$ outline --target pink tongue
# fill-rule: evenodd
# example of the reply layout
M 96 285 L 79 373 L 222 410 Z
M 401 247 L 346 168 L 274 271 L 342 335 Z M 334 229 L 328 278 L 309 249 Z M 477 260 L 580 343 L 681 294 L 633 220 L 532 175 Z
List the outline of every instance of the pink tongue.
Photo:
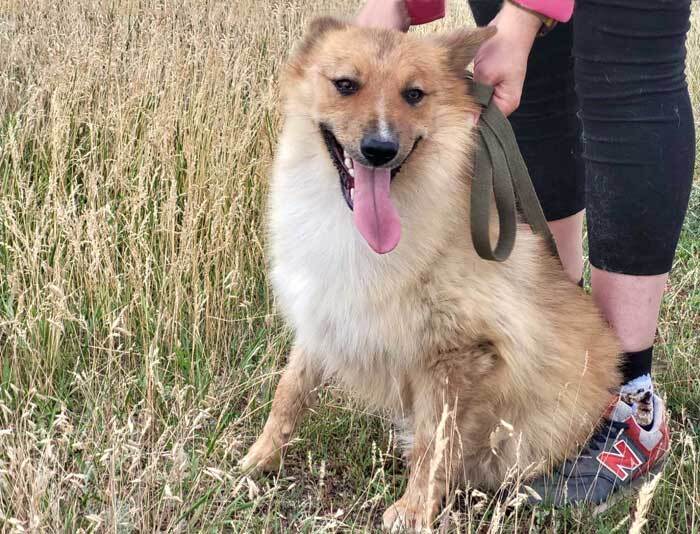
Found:
M 397 245 L 400 239 L 401 231 L 400 220 L 397 211 L 389 197 L 391 174 L 390 169 L 366 167 L 353 159 L 355 189 L 353 202 L 354 218 L 355 225 L 373 250 L 378 253 L 383 254 L 392 251 Z

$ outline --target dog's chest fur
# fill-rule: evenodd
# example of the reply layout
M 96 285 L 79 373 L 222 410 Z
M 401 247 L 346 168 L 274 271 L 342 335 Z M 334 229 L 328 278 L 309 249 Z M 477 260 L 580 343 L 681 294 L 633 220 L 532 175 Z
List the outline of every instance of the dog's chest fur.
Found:
M 423 343 L 430 316 L 429 300 L 431 289 L 430 283 L 418 284 L 404 276 L 399 265 L 373 253 L 356 233 L 349 210 L 334 198 L 335 207 L 328 199 L 316 199 L 328 206 L 322 214 L 310 207 L 300 209 L 300 203 L 290 202 L 279 212 L 280 222 L 273 230 L 275 237 L 272 244 L 272 280 L 279 306 L 295 330 L 297 341 L 308 351 L 322 360 L 323 366 L 332 374 L 350 365 L 369 368 L 379 361 L 390 361 L 392 367 L 401 366 L 416 357 Z
M 405 370 L 413 366 L 428 352 L 450 342 L 444 335 L 446 323 L 463 324 L 465 320 L 456 320 L 464 312 L 439 283 L 445 267 L 436 257 L 428 264 L 421 244 L 422 232 L 406 227 L 399 247 L 389 255 L 379 255 L 370 250 L 354 226 L 351 212 L 342 200 L 337 175 L 320 151 L 300 156 L 298 144 L 294 153 L 287 153 L 282 142 L 277 161 L 270 210 L 271 254 L 271 277 L 279 307 L 295 331 L 297 343 L 321 364 L 326 373 L 337 377 L 354 389 L 362 391 L 382 391 L 397 388 L 373 387 L 373 380 L 400 382 Z M 377 400 L 384 404 L 388 399 Z

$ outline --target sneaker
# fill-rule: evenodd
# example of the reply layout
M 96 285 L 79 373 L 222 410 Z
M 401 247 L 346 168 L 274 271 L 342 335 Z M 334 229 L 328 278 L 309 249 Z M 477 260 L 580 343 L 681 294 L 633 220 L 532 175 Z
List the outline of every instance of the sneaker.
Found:
M 575 459 L 567 460 L 550 474 L 534 480 L 529 486 L 539 495 L 539 499 L 533 496 L 529 499 L 531 504 L 540 502 L 556 506 L 587 503 L 595 506 L 595 513 L 601 513 L 617 499 L 612 499 L 641 484 L 648 473 L 660 471 L 669 450 L 669 434 L 664 405 L 661 398 L 654 394 L 654 421 L 647 431 L 635 420 L 633 408 L 619 399 L 611 405 L 606 415 L 604 424 L 594 434 L 586 446 Z

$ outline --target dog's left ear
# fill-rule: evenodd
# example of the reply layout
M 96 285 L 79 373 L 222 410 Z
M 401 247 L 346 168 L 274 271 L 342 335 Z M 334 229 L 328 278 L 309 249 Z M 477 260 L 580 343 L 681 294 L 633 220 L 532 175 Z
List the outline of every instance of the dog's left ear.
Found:
M 495 34 L 497 30 L 493 25 L 475 29 L 461 29 L 448 34 L 441 35 L 434 37 L 438 45 L 447 51 L 447 57 L 449 68 L 459 76 L 463 77 L 466 69 L 474 58 L 480 46 Z
M 346 22 L 329 16 L 323 16 L 315 19 L 310 23 L 308 27 L 301 45 L 298 51 L 300 53 L 306 53 L 326 34 L 330 32 L 344 29 L 349 26 Z
M 349 27 L 349 23 L 343 21 L 329 16 L 315 18 L 309 25 L 301 42 L 292 54 L 288 62 L 288 66 L 291 71 L 301 74 L 303 67 L 309 55 L 319 41 L 326 35 L 331 32 L 345 29 Z

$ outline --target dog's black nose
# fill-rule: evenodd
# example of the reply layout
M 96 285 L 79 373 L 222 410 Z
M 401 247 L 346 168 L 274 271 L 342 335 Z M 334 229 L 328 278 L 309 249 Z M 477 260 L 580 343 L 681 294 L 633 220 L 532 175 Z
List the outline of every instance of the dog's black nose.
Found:
M 363 155 L 372 166 L 380 166 L 389 162 L 397 155 L 399 147 L 397 141 L 383 139 L 374 135 L 367 135 L 362 139 L 360 148 Z

